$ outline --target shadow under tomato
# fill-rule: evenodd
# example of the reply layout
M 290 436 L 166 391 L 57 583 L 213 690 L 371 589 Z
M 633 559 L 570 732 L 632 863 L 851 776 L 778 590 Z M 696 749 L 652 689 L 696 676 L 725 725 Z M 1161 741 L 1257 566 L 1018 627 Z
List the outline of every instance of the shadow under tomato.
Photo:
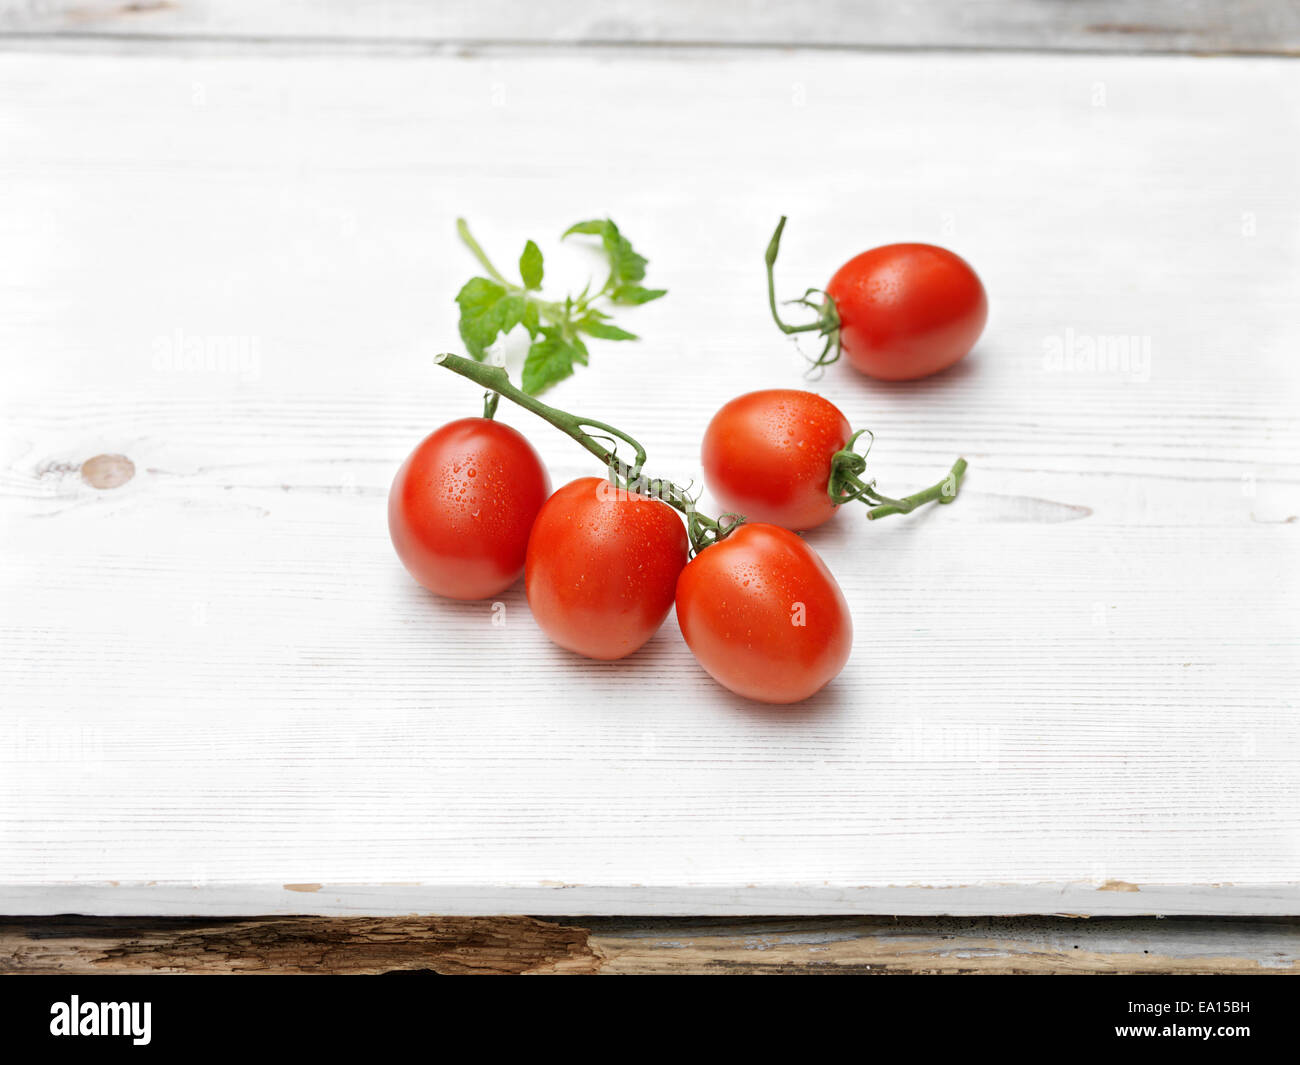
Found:
M 821 384 L 832 388 L 840 386 L 858 386 L 866 393 L 904 396 L 909 395 L 922 395 L 955 387 L 978 372 L 983 348 L 977 345 L 970 353 L 957 363 L 938 373 L 920 379 L 899 381 L 887 381 L 874 378 L 855 370 L 844 355 L 827 369 L 821 377 L 807 378 L 809 385 L 814 386 Z M 833 396 L 827 396 L 834 402 L 839 403 Z
M 837 690 L 837 683 L 833 680 L 827 687 L 802 702 L 789 704 L 772 704 L 737 696 L 718 685 L 719 701 L 725 703 L 732 714 L 756 721 L 794 725 L 813 721 L 825 722 L 851 705 L 848 692 Z
M 681 651 L 688 652 L 678 630 L 671 622 L 671 618 L 643 645 L 635 651 L 621 658 L 608 660 L 592 658 L 558 645 L 545 636 L 530 615 L 530 620 L 535 630 L 545 641 L 551 661 L 565 663 L 576 670 L 603 673 L 613 670 L 624 669 L 637 674 L 640 679 L 649 679 L 641 675 L 652 673 L 674 658 Z M 526 598 L 522 603 L 522 609 L 527 610 Z
M 661 689 L 667 699 L 696 706 L 701 713 L 738 715 L 755 722 L 791 724 L 828 719 L 850 705 L 849 693 L 837 691 L 836 681 L 802 703 L 778 705 L 740 697 L 719 684 L 698 664 L 670 620 L 648 643 L 626 658 L 609 661 L 591 659 L 550 643 L 546 656 L 549 663 L 558 667 L 576 689 L 584 689 L 583 704 L 594 706 L 616 705 L 621 701 L 614 697 L 629 685 L 645 690 Z

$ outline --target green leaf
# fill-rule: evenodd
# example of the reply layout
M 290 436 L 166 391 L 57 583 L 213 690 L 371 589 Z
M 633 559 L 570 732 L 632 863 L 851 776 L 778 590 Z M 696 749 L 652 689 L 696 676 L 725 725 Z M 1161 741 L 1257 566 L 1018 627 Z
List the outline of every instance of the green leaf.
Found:
M 612 280 L 617 283 L 634 283 L 644 279 L 647 264 L 647 260 L 637 252 L 611 219 L 581 222 L 572 226 L 565 232 L 564 237 L 575 234 L 599 235 L 609 260 Z M 639 300 L 630 298 L 624 301 L 628 303 L 647 302 L 657 296 L 647 296 Z M 641 290 L 639 286 L 631 285 L 639 291 L 653 291 Z
M 612 277 L 617 281 L 639 281 L 644 278 L 647 259 L 635 252 L 630 243 L 620 232 L 611 219 L 602 234 L 602 241 L 610 261 Z
M 587 364 L 587 354 L 585 346 L 575 338 L 565 338 L 560 330 L 544 327 L 541 331 L 541 337 L 531 344 L 522 372 L 522 388 L 527 394 L 536 395 L 573 373 L 575 362 Z
M 606 220 L 593 220 L 574 224 L 563 234 L 561 240 L 573 234 L 602 235 L 610 223 Z
M 608 316 L 590 314 L 576 323 L 576 327 L 591 336 L 600 339 L 620 341 L 625 340 L 638 340 L 638 336 L 600 319 Z
M 526 306 L 521 321 L 522 325 L 529 334 L 531 338 L 536 338 L 540 328 L 540 316 L 538 307 L 536 303 L 529 301 Z
M 616 303 L 626 305 L 640 305 L 662 297 L 667 294 L 667 290 L 657 290 L 645 288 L 636 284 L 623 284 L 615 287 L 610 294 L 610 299 Z
M 532 240 L 528 240 L 519 261 L 520 272 L 525 288 L 529 290 L 537 290 L 541 287 L 543 276 L 543 257 L 539 248 Z
M 561 301 L 544 301 L 540 292 L 545 275 L 543 254 L 534 241 L 527 241 L 518 262 L 522 287 L 502 278 L 462 224 L 460 235 L 490 276 L 472 278 L 458 294 L 461 336 L 470 355 L 481 361 L 498 338 L 520 324 L 528 332 L 531 342 L 523 373 L 524 389 L 534 395 L 572 374 L 576 365 L 588 363 L 587 338 L 625 342 L 638 336 L 613 324 L 607 311 L 612 304 L 637 305 L 662 297 L 667 292 L 642 286 L 648 261 L 635 250 L 611 219 L 594 219 L 578 222 L 565 231 L 564 238 L 576 234 L 599 238 L 609 262 L 609 275 L 599 290 L 593 292 L 590 282 L 576 298 L 571 293 Z
M 455 298 L 461 310 L 459 326 L 460 334 L 470 354 L 480 362 L 484 359 L 487 349 L 501 333 L 507 333 L 523 319 L 526 309 L 526 301 L 522 295 L 510 292 L 503 286 L 486 278 L 475 277 L 465 284 Z

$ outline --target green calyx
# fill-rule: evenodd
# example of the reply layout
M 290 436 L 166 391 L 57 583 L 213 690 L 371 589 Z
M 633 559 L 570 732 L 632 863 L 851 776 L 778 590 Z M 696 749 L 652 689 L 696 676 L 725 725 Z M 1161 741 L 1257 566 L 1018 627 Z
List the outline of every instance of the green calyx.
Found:
M 434 359 L 440 365 L 488 390 L 488 395 L 497 398 L 502 396 L 537 415 L 568 435 L 601 461 L 614 487 L 660 500 L 682 513 L 686 519 L 692 554 L 696 554 L 727 536 L 745 520 L 743 516 L 727 513 L 715 519 L 698 511 L 695 497 L 673 482 L 645 477 L 643 470 L 647 457 L 644 447 L 628 434 L 606 423 L 574 415 L 550 406 L 511 384 L 504 368 L 484 364 L 452 354 L 439 354 Z M 619 442 L 633 450 L 634 458 L 629 462 L 618 454 Z
M 836 362 L 841 355 L 840 319 L 834 300 L 822 289 L 808 288 L 803 296 L 785 303 L 807 307 L 818 314 L 815 321 L 801 325 L 791 325 L 783 322 L 777 308 L 774 277 L 774 266 L 779 253 L 780 241 L 787 219 L 782 215 L 765 252 L 765 258 L 769 305 L 773 319 L 782 332 L 789 335 L 816 331 L 824 340 L 822 351 L 814 358 L 809 358 L 811 372 Z M 819 301 L 812 298 L 817 295 L 822 296 Z
M 838 506 L 860 499 L 870 507 L 866 515 L 870 521 L 896 514 L 906 514 L 927 502 L 951 503 L 956 497 L 967 468 L 967 461 L 960 457 L 943 480 L 914 494 L 898 499 L 884 495 L 876 490 L 874 480 L 863 480 L 866 469 L 866 458 L 874 438 L 869 430 L 860 430 L 851 437 L 844 447 L 833 455 L 827 490 L 832 502 Z M 865 434 L 869 439 L 867 450 L 860 454 L 854 449 L 857 440 Z
M 639 255 L 611 219 L 580 222 L 566 230 L 561 239 L 574 235 L 598 236 L 609 263 L 609 274 L 600 289 L 593 291 L 590 282 L 582 292 L 557 301 L 543 298 L 540 291 L 544 276 L 544 258 L 536 243 L 528 240 L 519 259 L 519 283 L 510 280 L 493 264 L 461 218 L 457 220 L 457 233 L 488 275 L 470 278 L 455 297 L 460 309 L 459 332 L 472 358 L 484 362 L 488 347 L 501 336 L 522 325 L 532 340 L 522 373 L 523 391 L 534 396 L 573 373 L 575 366 L 588 364 L 587 339 L 622 341 L 639 339 L 636 335 L 613 324 L 607 307 L 641 305 L 662 297 L 667 291 L 643 286 L 647 260 Z

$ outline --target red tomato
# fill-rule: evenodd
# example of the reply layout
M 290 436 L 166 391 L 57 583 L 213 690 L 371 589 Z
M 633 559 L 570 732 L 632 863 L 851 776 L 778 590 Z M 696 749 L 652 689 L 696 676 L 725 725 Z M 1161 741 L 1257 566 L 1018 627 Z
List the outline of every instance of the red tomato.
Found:
M 702 550 L 682 572 L 677 584 L 676 610 L 683 637 L 701 665 L 719 683 L 741 696 L 768 703 L 794 703 L 812 696 L 838 675 L 850 656 L 853 628 L 848 606 L 836 581 L 818 555 L 795 534 L 772 524 L 744 524 L 723 540 Z
M 558 645 L 594 659 L 614 660 L 634 653 L 657 631 L 673 605 L 677 579 L 688 559 L 688 541 L 685 526 L 676 511 L 661 501 L 619 489 L 603 478 L 585 477 L 561 487 L 545 503 L 534 524 L 526 555 L 526 592 L 532 612 L 541 629 Z
M 714 417 L 706 430 L 701 453 L 707 487 L 723 509 L 793 530 L 809 530 L 829 520 L 837 510 L 828 493 L 832 456 L 846 445 L 851 435 L 850 423 L 832 403 L 812 393 L 784 388 L 747 393 L 727 403 Z
M 388 510 L 390 537 L 401 561 L 414 578 L 431 591 L 454 599 L 471 600 L 495 596 L 513 584 L 523 570 L 528 539 L 534 519 L 550 491 L 550 478 L 536 451 L 517 430 L 491 419 L 467 418 L 446 424 L 421 442 L 399 469 L 390 490 Z
M 839 317 L 842 349 L 852 365 L 866 375 L 883 380 L 911 380 L 935 374 L 955 364 L 971 350 L 986 324 L 988 305 L 985 291 L 976 273 L 962 258 L 943 248 L 927 244 L 905 243 L 874 248 L 846 262 L 826 286 L 826 294 L 833 300 Z

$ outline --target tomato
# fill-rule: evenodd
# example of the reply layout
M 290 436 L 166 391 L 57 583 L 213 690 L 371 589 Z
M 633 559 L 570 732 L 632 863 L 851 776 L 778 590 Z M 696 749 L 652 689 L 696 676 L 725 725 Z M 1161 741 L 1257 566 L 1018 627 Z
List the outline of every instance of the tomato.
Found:
M 939 246 L 906 242 L 872 249 L 852 258 L 838 270 L 825 288 L 838 314 L 842 350 L 856 370 L 881 380 L 911 380 L 935 374 L 955 364 L 969 352 L 985 327 L 988 311 L 987 295 L 977 275 L 961 257 Z
M 390 489 L 388 512 L 390 536 L 403 565 L 418 582 L 435 593 L 455 599 L 472 600 L 495 596 L 514 583 L 522 572 L 531 527 L 550 490 L 550 478 L 536 451 L 516 429 L 487 418 L 466 418 L 446 424 L 422 441 L 401 466 Z
M 710 422 L 703 439 L 702 460 L 706 485 L 723 509 L 793 530 L 809 530 L 829 520 L 837 509 L 828 492 L 832 456 L 846 445 L 851 435 L 850 423 L 834 404 L 813 393 L 786 388 L 747 393 L 725 404 Z
M 618 488 L 603 478 L 585 477 L 559 488 L 540 510 L 528 544 L 525 572 L 527 598 L 535 620 L 549 638 L 560 646 L 594 659 L 617 660 L 635 652 L 658 630 L 673 605 L 677 579 L 688 559 L 688 541 L 685 526 L 675 510 L 664 502 Z
M 682 572 L 677 582 L 676 607 L 682 634 L 698 661 L 713 678 L 736 694 L 763 702 L 781 704 L 797 702 L 812 696 L 838 675 L 850 656 L 853 624 L 845 598 L 833 576 L 816 553 L 794 533 L 770 524 L 746 523 L 720 541 L 703 549 Z

